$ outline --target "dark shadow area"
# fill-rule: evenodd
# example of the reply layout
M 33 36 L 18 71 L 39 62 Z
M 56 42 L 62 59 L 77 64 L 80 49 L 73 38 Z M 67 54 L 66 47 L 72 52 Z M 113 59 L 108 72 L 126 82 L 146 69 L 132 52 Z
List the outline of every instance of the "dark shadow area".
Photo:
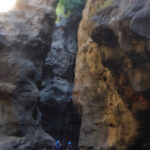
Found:
M 139 133 L 138 137 L 133 145 L 128 148 L 127 150 L 150 150 L 150 109 L 148 109 L 144 111 L 141 111 L 135 114 L 137 119 L 138 121 L 139 119 L 140 128 L 138 129 L 138 133 Z
M 129 50 L 131 51 L 126 52 L 126 54 L 130 59 L 132 63 L 133 68 L 136 68 L 141 65 L 144 64 L 148 63 L 148 57 L 144 54 L 146 53 L 138 53 L 134 50 Z
M 60 140 L 65 149 L 68 141 L 72 141 L 72 145 L 74 150 L 78 149 L 79 136 L 80 132 L 81 121 L 80 116 L 78 112 L 77 108 L 72 102 L 64 101 L 63 102 L 49 101 L 48 103 L 43 105 L 42 103 L 40 106 L 40 110 L 42 114 L 42 126 L 44 130 L 57 140 Z
M 95 42 L 100 45 L 108 46 L 108 47 L 112 48 L 118 45 L 118 39 L 117 37 L 111 29 L 104 27 L 99 27 L 95 28 L 92 32 L 91 37 L 93 40 Z
M 146 99 L 150 101 L 150 88 L 145 91 L 139 93 Z

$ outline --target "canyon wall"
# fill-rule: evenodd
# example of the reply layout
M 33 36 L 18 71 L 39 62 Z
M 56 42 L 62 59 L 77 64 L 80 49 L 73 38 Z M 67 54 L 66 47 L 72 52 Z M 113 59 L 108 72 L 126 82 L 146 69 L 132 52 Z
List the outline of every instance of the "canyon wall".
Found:
M 59 22 L 55 23 L 56 17 L 55 13 L 57 0 L 44 0 L 40 1 L 34 0 L 18 0 L 13 10 L 7 13 L 0 14 L 0 117 L 0 150 L 45 150 L 53 149 L 55 140 L 53 138 L 61 140 L 64 145 L 70 140 L 72 141 L 74 150 L 78 148 L 78 141 L 81 150 L 150 150 L 150 145 L 150 76 L 150 2 L 146 0 L 87 0 L 81 22 L 79 17 L 75 17 L 71 16 L 67 18 L 61 17 Z M 74 104 L 67 101 L 68 97 L 72 95 L 73 88 L 73 100 Z M 75 68 L 75 80 L 74 77 L 74 66 Z
M 40 94 L 40 108 L 42 115 L 42 119 L 41 123 L 46 132 L 53 136 L 55 139 L 59 139 L 66 148 L 67 141 L 72 141 L 73 147 L 77 147 L 80 129 L 80 117 L 75 106 L 74 106 L 72 102 L 68 102 L 69 97 L 72 95 L 72 90 L 74 82 L 74 70 L 76 58 L 77 48 L 77 32 L 80 19 L 80 16 L 71 16 L 69 17 L 60 17 L 60 20 L 56 23 L 52 37 L 52 42 L 49 51 L 45 60 L 45 66 L 44 64 L 42 83 L 41 82 L 42 88 Z
M 80 135 L 80 149 L 83 150 L 149 150 L 150 148 L 150 101 L 150 32 L 150 2 L 146 0 L 88 0 L 83 13 L 83 17 L 79 27 L 78 36 L 78 51 L 75 72 L 75 84 L 73 94 L 74 103 L 78 106 L 78 110 L 82 117 L 81 118 L 82 121 Z
M 0 117 L 0 150 L 14 150 L 28 150 L 33 149 L 37 150 L 48 149 L 54 149 L 54 142 L 53 138 L 43 131 L 41 127 L 41 114 L 38 107 L 39 100 L 40 96 L 39 92 L 41 84 L 42 73 L 44 64 L 44 60 L 47 54 L 51 40 L 51 35 L 55 21 L 56 16 L 55 11 L 57 0 L 44 0 L 40 1 L 32 0 L 18 0 L 13 10 L 6 13 L 1 13 L 0 16 Z

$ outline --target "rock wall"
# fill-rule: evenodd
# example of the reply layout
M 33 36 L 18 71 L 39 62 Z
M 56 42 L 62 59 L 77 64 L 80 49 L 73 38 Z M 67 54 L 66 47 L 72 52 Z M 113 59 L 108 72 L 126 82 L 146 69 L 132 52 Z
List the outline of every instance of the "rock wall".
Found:
M 83 17 L 79 27 L 78 36 L 78 46 L 79 48 L 77 56 L 75 72 L 74 102 L 78 107 L 79 112 L 82 116 L 82 121 L 80 135 L 80 149 L 93 150 L 150 150 L 150 126 L 149 128 L 150 123 L 149 119 L 150 115 L 150 107 L 149 103 L 150 97 L 150 49 L 150 39 L 149 35 L 150 29 L 150 2 L 146 0 L 88 0 L 83 13 Z
M 76 58 L 77 48 L 77 32 L 80 19 L 80 16 L 71 16 L 65 18 L 61 17 L 59 22 L 57 22 L 52 36 L 52 42 L 48 54 L 46 58 L 43 72 L 42 87 L 40 94 L 40 109 L 42 113 L 42 125 L 45 130 L 57 140 L 58 138 L 66 148 L 67 141 L 72 141 L 74 148 L 78 146 L 79 135 L 80 129 L 80 117 L 75 106 L 71 103 L 67 102 L 67 101 L 72 94 L 72 90 L 74 82 L 74 70 Z
M 48 149 L 52 149 L 54 144 L 54 140 L 47 134 L 42 130 L 40 126 L 41 114 L 38 107 L 39 92 L 44 60 L 48 51 L 51 39 L 51 35 L 55 21 L 55 9 L 57 2 L 56 0 L 44 0 L 40 1 L 32 0 L 18 0 L 13 10 L 7 13 L 0 14 L 0 149 L 3 150 L 7 149 L 24 150 L 37 149 L 35 150 Z
M 18 0 L 13 10 L 7 13 L 0 14 L 0 150 L 31 150 L 54 149 L 54 139 L 46 133 L 48 133 L 56 139 L 60 139 L 64 145 L 69 140 L 71 140 L 75 149 L 79 141 L 81 150 L 150 150 L 150 123 L 149 119 L 150 115 L 150 47 L 150 2 L 146 0 L 88 0 L 80 24 L 78 34 L 78 40 L 76 35 L 80 18 L 71 17 L 66 19 L 62 18 L 58 24 L 54 27 L 56 17 L 55 11 L 57 0 L 44 0 L 40 1 L 34 0 Z M 74 72 L 75 62 L 76 60 L 75 77 L 75 84 L 73 92 L 73 98 L 75 106 L 71 103 L 66 102 L 72 91 L 74 80 Z M 76 61 L 77 45 L 77 41 L 79 48 Z M 80 140 L 78 138 L 80 127 L 81 122 Z M 82 124 L 78 112 L 81 114 Z M 79 108 L 77 113 L 76 106 Z

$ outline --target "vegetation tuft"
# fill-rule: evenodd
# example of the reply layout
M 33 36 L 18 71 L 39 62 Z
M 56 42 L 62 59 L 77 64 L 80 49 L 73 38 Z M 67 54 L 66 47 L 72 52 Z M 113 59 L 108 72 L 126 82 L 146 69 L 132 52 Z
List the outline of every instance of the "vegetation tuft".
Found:
M 57 5 L 56 13 L 58 17 L 58 20 L 61 16 L 65 17 L 74 16 L 80 16 L 81 14 L 81 10 L 83 7 L 86 1 L 87 0 L 59 0 L 58 7 Z

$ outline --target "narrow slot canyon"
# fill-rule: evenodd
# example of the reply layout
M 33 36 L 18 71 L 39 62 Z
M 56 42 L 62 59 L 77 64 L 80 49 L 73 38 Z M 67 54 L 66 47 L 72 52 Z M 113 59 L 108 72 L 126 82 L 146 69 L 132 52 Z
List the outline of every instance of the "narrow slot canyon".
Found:
M 7 0 L 0 2 L 0 150 L 150 150 L 150 0 L 44 0 Z

